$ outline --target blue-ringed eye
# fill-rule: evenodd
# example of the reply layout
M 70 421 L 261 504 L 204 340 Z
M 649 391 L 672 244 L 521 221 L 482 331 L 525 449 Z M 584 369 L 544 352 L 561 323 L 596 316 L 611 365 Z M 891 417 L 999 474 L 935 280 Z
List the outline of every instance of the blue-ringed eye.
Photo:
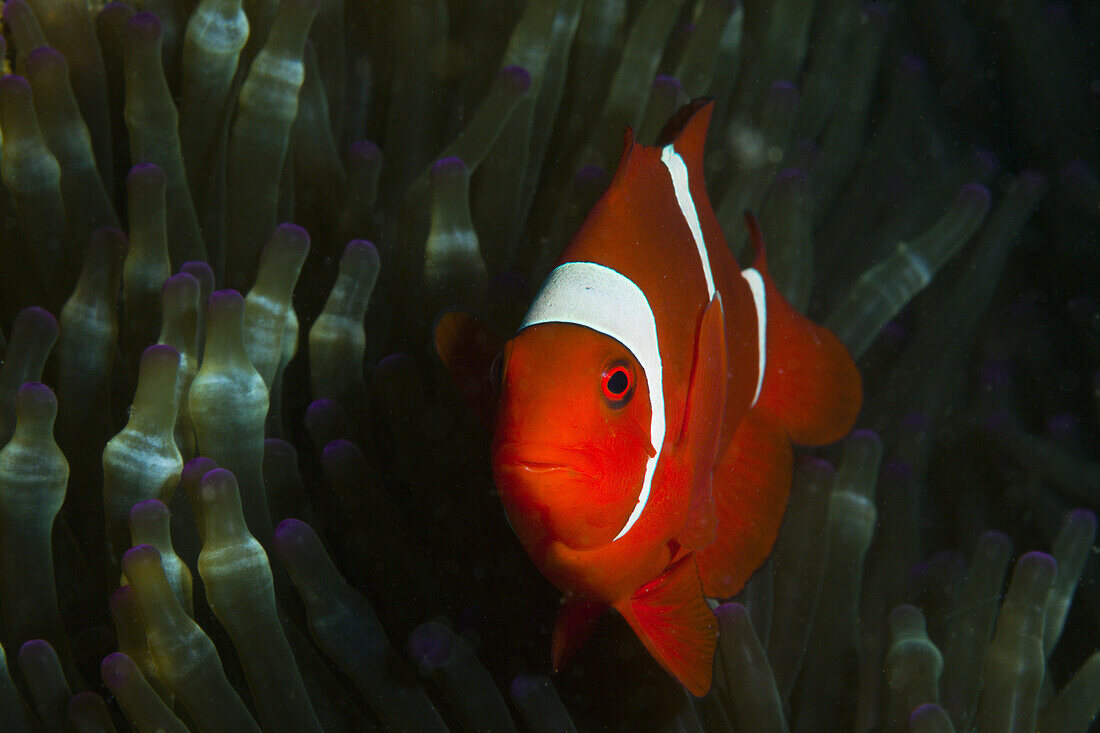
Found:
M 604 397 L 612 407 L 622 407 L 629 401 L 634 391 L 635 381 L 633 370 L 628 365 L 621 362 L 616 362 L 605 368 L 601 376 L 601 388 Z

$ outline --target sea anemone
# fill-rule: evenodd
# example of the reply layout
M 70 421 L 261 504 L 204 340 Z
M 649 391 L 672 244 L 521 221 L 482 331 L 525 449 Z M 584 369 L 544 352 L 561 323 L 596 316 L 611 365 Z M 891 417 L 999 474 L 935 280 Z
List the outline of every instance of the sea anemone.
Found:
M 6 75 L 0 79 L 0 357 L 0 727 L 4 730 L 307 730 L 580 729 L 1086 731 L 1100 707 L 1100 603 L 1095 556 L 1100 391 L 1097 130 L 1097 10 L 1085 3 L 967 0 L 895 7 L 844 0 L 472 0 L 151 0 L 101 5 L 72 0 L 7 0 L 3 10 Z M 550 677 L 548 649 L 557 593 L 529 564 L 508 528 L 488 474 L 488 435 L 432 352 L 431 325 L 442 308 L 475 310 L 503 334 L 515 329 L 530 296 L 609 179 L 627 123 L 648 144 L 681 103 L 704 94 L 717 98 L 707 159 L 708 189 L 734 254 L 745 248 L 741 212 L 758 211 L 776 281 L 793 305 L 832 328 L 859 361 L 867 394 L 858 429 L 836 450 L 799 454 L 789 509 L 773 554 L 738 597 L 716 607 L 721 633 L 713 692 L 691 699 L 649 659 L 621 620 L 609 616 L 564 673 Z

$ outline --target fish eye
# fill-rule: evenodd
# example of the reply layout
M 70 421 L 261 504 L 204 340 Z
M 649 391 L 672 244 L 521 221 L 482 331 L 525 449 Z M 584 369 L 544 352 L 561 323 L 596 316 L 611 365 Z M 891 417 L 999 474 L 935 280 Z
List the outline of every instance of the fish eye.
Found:
M 601 388 L 604 397 L 612 407 L 618 408 L 623 406 L 629 401 L 633 394 L 635 383 L 633 370 L 624 362 L 615 362 L 603 370 L 601 377 Z

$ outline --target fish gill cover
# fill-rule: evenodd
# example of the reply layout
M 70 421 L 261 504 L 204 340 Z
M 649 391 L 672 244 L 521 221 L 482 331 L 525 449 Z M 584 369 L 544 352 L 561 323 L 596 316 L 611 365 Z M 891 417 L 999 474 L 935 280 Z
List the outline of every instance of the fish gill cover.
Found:
M 1100 705 L 1100 615 L 1095 542 L 1100 490 L 1100 193 L 1098 149 L 1097 4 L 1024 0 L 883 4 L 838 0 L 452 0 L 153 0 L 135 5 L 64 0 L 8 0 L 3 11 L 6 70 L 0 82 L 0 639 L 0 730 L 170 730 L 574 730 L 1087 730 Z M 717 98 L 707 160 L 708 190 L 733 251 L 745 261 L 742 210 L 758 212 L 776 282 L 795 307 L 829 326 L 860 361 L 867 396 L 857 430 L 838 448 L 799 455 L 788 514 L 773 555 L 738 598 L 716 609 L 721 630 L 714 691 L 693 701 L 647 657 L 622 620 L 610 616 L 566 671 L 551 678 L 547 651 L 557 593 L 530 565 L 508 527 L 488 475 L 488 436 L 437 362 L 429 332 L 441 308 L 478 312 L 504 334 L 519 323 L 531 294 L 607 183 L 627 123 L 649 144 L 678 106 L 702 94 Z

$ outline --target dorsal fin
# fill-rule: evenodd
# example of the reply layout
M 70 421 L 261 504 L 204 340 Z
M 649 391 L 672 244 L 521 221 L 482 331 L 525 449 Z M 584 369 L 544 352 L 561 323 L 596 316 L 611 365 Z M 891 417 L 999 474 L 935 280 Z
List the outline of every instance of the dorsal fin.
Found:
M 712 97 L 701 97 L 693 100 L 682 107 L 669 119 L 658 136 L 655 146 L 662 147 L 670 143 L 676 144 L 677 150 L 682 154 L 686 151 L 697 152 L 701 154 L 714 107 Z
M 758 404 L 777 418 L 793 442 L 804 445 L 823 445 L 839 439 L 850 430 L 861 407 L 862 395 L 860 374 L 846 349 L 830 330 L 814 323 L 794 309 L 777 289 L 768 272 L 763 239 L 754 215 L 745 211 L 745 221 L 755 253 L 753 268 L 759 272 L 764 285 L 767 315 L 766 348 L 767 359 Z
M 681 108 L 666 124 L 655 146 L 638 144 L 633 129 L 628 125 L 624 133 L 621 156 L 617 168 L 604 196 L 598 205 L 610 206 L 617 191 L 639 185 L 647 186 L 663 167 L 661 161 L 662 149 L 671 142 L 684 162 L 694 185 L 702 186 L 703 176 L 703 154 L 707 131 L 713 111 L 713 100 L 709 98 L 699 98 Z M 697 199 L 705 195 L 705 189 L 695 195 Z

